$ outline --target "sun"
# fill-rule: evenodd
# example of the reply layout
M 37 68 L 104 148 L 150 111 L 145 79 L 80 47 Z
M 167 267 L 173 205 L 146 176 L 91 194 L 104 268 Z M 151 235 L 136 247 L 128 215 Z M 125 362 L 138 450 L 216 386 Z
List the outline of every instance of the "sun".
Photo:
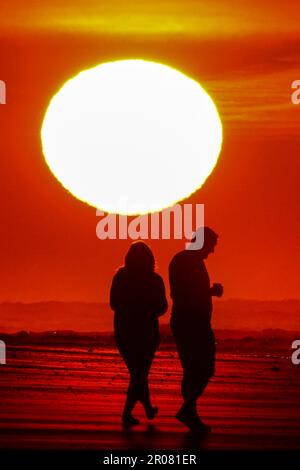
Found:
M 66 82 L 50 102 L 43 121 L 41 132 L 43 153 L 48 166 L 60 183 L 74 196 L 90 205 L 109 213 L 133 215 L 159 211 L 170 206 L 185 198 L 202 186 L 216 164 L 222 143 L 222 124 L 213 101 L 199 83 L 169 66 L 154 62 L 136 59 L 108 62 L 83 71 Z

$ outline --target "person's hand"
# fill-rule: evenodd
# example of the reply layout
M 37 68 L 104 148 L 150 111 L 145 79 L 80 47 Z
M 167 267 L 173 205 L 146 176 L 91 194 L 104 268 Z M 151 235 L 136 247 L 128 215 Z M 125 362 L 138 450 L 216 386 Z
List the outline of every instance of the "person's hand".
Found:
M 211 288 L 211 295 L 214 296 L 218 297 L 222 297 L 223 293 L 223 288 L 222 284 L 218 283 L 214 283 L 212 287 Z

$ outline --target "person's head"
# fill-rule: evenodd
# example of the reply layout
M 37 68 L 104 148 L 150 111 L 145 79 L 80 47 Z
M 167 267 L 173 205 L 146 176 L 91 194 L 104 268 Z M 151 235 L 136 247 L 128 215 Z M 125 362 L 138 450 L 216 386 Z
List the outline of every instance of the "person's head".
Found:
M 132 243 L 125 257 L 125 267 L 130 270 L 134 272 L 153 272 L 155 268 L 155 259 L 153 254 L 151 250 L 147 244 L 141 241 L 136 242 Z
M 194 235 L 191 240 L 190 248 L 189 249 L 194 249 L 203 259 L 207 258 L 210 253 L 213 253 L 218 240 L 218 234 L 213 230 L 209 227 L 205 226 L 204 228 L 202 227 L 198 228 L 194 234 Z M 198 242 L 202 237 L 203 235 L 204 237 L 203 246 L 199 249 L 196 248 L 196 244 L 194 248 L 193 248 L 193 244 Z

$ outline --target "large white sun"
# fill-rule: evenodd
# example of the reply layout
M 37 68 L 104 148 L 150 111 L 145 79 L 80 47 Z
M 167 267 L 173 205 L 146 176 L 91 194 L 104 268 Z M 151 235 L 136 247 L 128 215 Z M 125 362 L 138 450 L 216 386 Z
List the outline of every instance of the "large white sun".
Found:
M 202 185 L 216 164 L 222 143 L 222 125 L 214 103 L 199 83 L 170 67 L 162 64 L 143 60 L 122 60 L 102 64 L 84 71 L 67 81 L 52 99 L 46 112 L 41 131 L 43 152 L 49 168 L 64 187 L 77 198 L 106 212 L 133 215 L 159 211 L 187 197 Z

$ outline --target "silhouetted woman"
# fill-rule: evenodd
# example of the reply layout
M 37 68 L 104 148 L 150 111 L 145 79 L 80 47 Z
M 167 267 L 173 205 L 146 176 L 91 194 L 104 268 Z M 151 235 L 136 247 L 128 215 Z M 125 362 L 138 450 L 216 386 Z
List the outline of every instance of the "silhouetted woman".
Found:
M 118 349 L 125 362 L 130 374 L 130 381 L 127 392 L 127 397 L 122 418 L 125 425 L 134 425 L 140 422 L 132 416 L 133 408 L 139 400 L 144 408 L 148 419 L 153 419 L 158 411 L 158 407 L 153 407 L 151 403 L 148 382 L 148 376 L 154 356 L 160 342 L 158 317 L 167 311 L 167 303 L 164 284 L 162 279 L 155 271 L 155 260 L 151 249 L 143 242 L 132 243 L 125 257 L 125 266 L 118 270 L 113 279 L 110 294 L 110 307 L 115 311 L 114 322 L 115 338 Z

